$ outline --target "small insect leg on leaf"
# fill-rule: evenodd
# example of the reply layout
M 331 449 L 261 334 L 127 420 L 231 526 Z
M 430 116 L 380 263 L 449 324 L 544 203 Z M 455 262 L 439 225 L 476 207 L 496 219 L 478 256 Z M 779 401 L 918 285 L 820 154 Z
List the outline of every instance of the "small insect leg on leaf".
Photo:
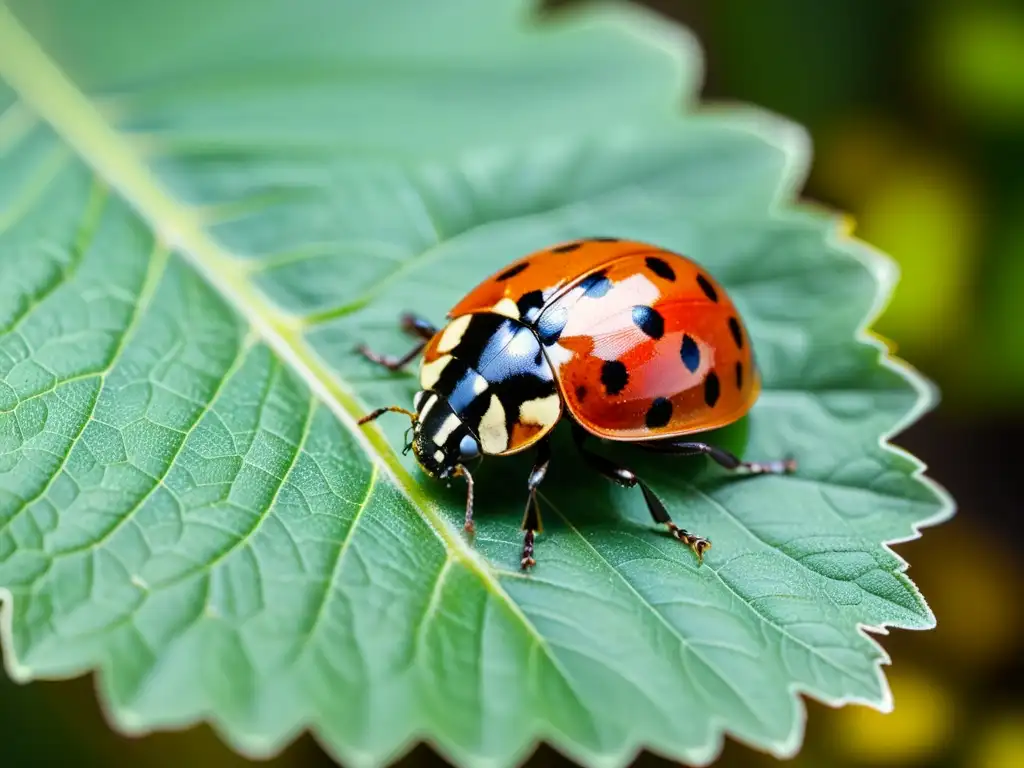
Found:
M 529 492 L 523 519 L 522 528 L 525 532 L 520 566 L 524 571 L 536 565 L 534 557 L 534 543 L 535 533 L 541 530 L 541 523 L 539 509 L 536 496 L 538 488 L 545 476 L 550 462 L 551 453 L 548 439 L 544 438 L 537 445 L 537 454 L 533 468 L 529 476 L 527 486 Z
M 429 340 L 436 332 L 435 327 L 425 319 L 407 312 L 400 317 L 400 327 L 407 333 L 416 337 L 420 340 L 410 351 L 400 357 L 396 357 L 380 354 L 361 344 L 356 347 L 356 351 L 367 359 L 391 371 L 399 371 L 407 365 L 421 353 Z
M 666 525 L 668 531 L 673 537 L 687 545 L 697 556 L 698 564 L 702 564 L 705 552 L 712 547 L 710 540 L 693 534 L 677 526 L 672 520 L 663 504 L 646 483 L 640 480 L 633 471 L 587 449 L 584 444 L 587 433 L 575 424 L 573 431 L 577 446 L 584 460 L 595 470 L 609 479 L 625 487 L 640 486 L 648 510 L 655 522 Z

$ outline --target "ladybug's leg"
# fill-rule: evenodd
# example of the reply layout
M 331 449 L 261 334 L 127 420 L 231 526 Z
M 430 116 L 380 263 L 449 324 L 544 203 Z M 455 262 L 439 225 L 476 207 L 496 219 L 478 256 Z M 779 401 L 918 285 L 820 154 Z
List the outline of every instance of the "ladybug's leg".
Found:
M 472 476 L 466 467 L 460 464 L 455 467 L 454 476 L 464 478 L 467 485 L 467 495 L 465 513 L 464 529 L 467 533 L 471 534 L 475 533 L 475 528 L 473 520 L 474 498 L 474 482 Z
M 652 451 L 683 455 L 692 455 L 705 454 L 726 469 L 742 471 L 749 474 L 787 474 L 796 471 L 796 461 L 791 458 L 766 462 L 744 462 L 731 453 L 722 449 L 702 442 L 682 441 L 651 441 L 638 443 L 639 446 Z
M 400 323 L 402 330 L 409 334 L 417 337 L 423 340 L 428 341 L 437 333 L 437 329 L 427 319 L 411 313 L 404 313 L 400 319 Z
M 521 563 L 521 568 L 525 570 L 535 565 L 533 554 L 535 532 L 541 530 L 539 508 L 536 498 L 537 490 L 546 474 L 551 457 L 549 440 L 545 437 L 537 444 L 537 454 L 533 468 L 529 476 L 527 485 L 529 492 L 522 527 L 525 532 Z
M 392 371 L 399 371 L 419 355 L 430 339 L 436 333 L 436 329 L 425 319 L 409 313 L 402 315 L 400 323 L 403 331 L 420 339 L 419 343 L 406 354 L 400 357 L 387 356 L 376 353 L 364 345 L 360 345 L 355 349 L 366 358 Z
M 371 361 L 386 368 L 391 371 L 399 371 L 420 354 L 426 345 L 426 341 L 421 341 L 412 349 L 406 354 L 400 357 L 396 357 L 384 355 L 374 352 L 364 345 L 360 345 L 355 349 L 366 358 Z
M 704 554 L 711 546 L 710 540 L 690 533 L 684 529 L 678 527 L 672 520 L 663 504 L 646 483 L 640 480 L 633 471 L 591 451 L 583 445 L 588 434 L 578 425 L 573 424 L 573 433 L 579 451 L 586 462 L 595 470 L 609 479 L 625 487 L 633 487 L 639 485 L 649 512 L 656 523 L 666 525 L 670 534 L 690 547 L 698 557 L 698 563 L 702 563 Z

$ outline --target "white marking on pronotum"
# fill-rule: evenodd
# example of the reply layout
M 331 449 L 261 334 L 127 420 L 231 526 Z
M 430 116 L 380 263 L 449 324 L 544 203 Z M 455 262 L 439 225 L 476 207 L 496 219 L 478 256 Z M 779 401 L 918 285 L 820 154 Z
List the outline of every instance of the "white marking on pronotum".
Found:
M 427 393 L 423 390 L 419 390 L 414 396 L 413 401 L 414 410 L 419 411 L 426 397 Z
M 445 444 L 452 433 L 460 425 L 460 419 L 453 414 L 449 414 L 445 419 L 432 437 L 434 443 L 440 446 Z
M 449 323 L 443 330 L 437 346 L 437 351 L 441 353 L 446 353 L 451 351 L 458 345 L 465 333 L 473 316 L 468 314 L 456 318 Z
M 444 452 L 440 450 L 436 450 L 434 454 L 434 458 L 436 462 L 441 463 L 444 461 L 445 456 Z
M 520 319 L 518 307 L 515 302 L 511 298 L 505 297 L 495 304 L 492 309 L 494 313 L 509 317 L 513 319 Z
M 519 422 L 546 427 L 554 425 L 558 420 L 561 410 L 561 401 L 559 395 L 555 393 L 546 397 L 538 398 L 524 402 L 520 405 L 519 416 Z
M 421 369 L 420 376 L 420 384 L 423 389 L 432 389 L 439 379 L 443 370 L 453 358 L 449 355 L 445 355 L 429 363 L 424 363 Z
M 427 401 L 423 405 L 419 412 L 417 421 L 417 425 L 422 424 L 430 411 L 436 403 L 438 399 L 438 394 L 432 393 Z
M 497 394 L 493 394 L 488 408 L 480 420 L 479 431 L 480 442 L 485 453 L 494 454 L 500 453 L 506 450 L 508 445 L 508 437 L 505 422 L 505 411 Z

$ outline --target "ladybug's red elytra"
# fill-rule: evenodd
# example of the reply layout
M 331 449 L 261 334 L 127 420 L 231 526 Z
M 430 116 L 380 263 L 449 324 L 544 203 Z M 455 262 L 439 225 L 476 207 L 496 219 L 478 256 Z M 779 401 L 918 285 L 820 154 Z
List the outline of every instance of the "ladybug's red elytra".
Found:
M 524 257 L 480 283 L 448 313 L 448 324 L 439 330 L 414 315 L 403 315 L 402 328 L 421 340 L 408 354 L 395 359 L 358 347 L 363 356 L 391 370 L 398 371 L 423 352 L 419 387 L 411 410 L 396 406 L 377 409 L 359 420 L 363 425 L 390 411 L 403 413 L 412 419 L 411 447 L 422 469 L 435 478 L 464 477 L 468 484 L 465 529 L 473 531 L 473 485 L 466 463 L 483 455 L 506 455 L 537 447 L 536 461 L 528 479 L 521 568 L 534 566 L 534 537 L 541 524 L 536 494 L 550 461 L 549 434 L 563 416 L 572 420 L 575 442 L 588 464 L 607 478 L 626 487 L 639 486 L 653 519 L 694 551 L 700 563 L 711 541 L 675 526 L 659 497 L 631 470 L 591 451 L 585 444 L 587 436 L 633 443 L 646 450 L 687 455 L 705 454 L 725 468 L 753 474 L 792 472 L 794 461 L 745 462 L 723 449 L 684 437 L 735 422 L 750 410 L 760 391 L 760 378 L 745 326 L 727 293 L 694 261 L 652 245 L 613 238 L 591 238 L 564 243 Z

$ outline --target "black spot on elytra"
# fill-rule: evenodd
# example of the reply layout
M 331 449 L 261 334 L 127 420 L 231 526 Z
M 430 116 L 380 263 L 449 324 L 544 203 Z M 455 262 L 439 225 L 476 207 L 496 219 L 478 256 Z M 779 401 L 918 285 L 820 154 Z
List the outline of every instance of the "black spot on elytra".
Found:
M 645 257 L 645 265 L 655 274 L 660 277 L 671 282 L 675 280 L 676 276 L 674 271 L 668 263 L 661 259 L 656 257 Z
M 535 355 L 534 362 L 535 366 L 540 366 L 542 362 L 543 358 L 543 354 L 541 349 L 538 349 Z
M 575 394 L 578 401 L 581 402 L 584 400 L 587 394 L 587 388 L 583 385 L 578 385 L 575 390 Z
M 743 333 L 738 321 L 735 317 L 730 317 L 728 321 L 729 328 L 733 338 L 738 348 L 743 349 Z
M 692 337 L 687 334 L 683 337 L 680 351 L 680 355 L 683 363 L 691 373 L 696 371 L 700 364 L 700 351 L 698 346 Z
M 708 299 L 714 302 L 718 302 L 718 296 L 714 287 L 703 274 L 698 273 L 696 280 L 699 286 Z
M 530 265 L 527 261 L 514 266 L 506 270 L 496 277 L 496 281 L 505 281 L 521 273 Z
M 544 299 L 542 291 L 538 289 L 527 293 L 520 297 L 517 303 L 517 307 L 521 318 L 527 321 L 532 321 L 543 305 Z
M 645 423 L 648 428 L 656 428 L 665 426 L 671 419 L 673 407 L 671 401 L 663 397 L 658 397 L 652 403 L 645 416 Z
M 619 393 L 624 389 L 628 382 L 628 372 L 626 367 L 621 361 L 615 360 L 603 362 L 600 379 L 606 391 L 610 395 L 615 395 Z
M 610 237 L 591 237 L 590 240 L 594 242 L 620 242 L 621 240 L 620 238 Z
M 551 248 L 551 252 L 556 253 L 568 253 L 579 249 L 583 244 L 579 242 L 571 242 Z
M 546 346 L 550 346 L 558 342 L 568 320 L 568 311 L 564 308 L 555 308 L 542 313 L 537 324 L 537 331 L 538 337 L 542 344 Z
M 719 379 L 716 373 L 712 371 L 707 376 L 704 383 L 704 397 L 706 404 L 710 407 L 714 407 L 719 399 L 720 393 L 720 384 Z
M 635 325 L 649 337 L 655 339 L 660 339 L 664 332 L 664 321 L 661 315 L 654 308 L 644 305 L 637 305 L 632 308 L 632 318 Z
M 585 277 L 579 284 L 584 292 L 584 296 L 591 298 L 600 298 L 606 295 L 610 289 L 612 285 L 611 281 L 606 277 L 604 271 L 599 271 Z
M 742 362 L 737 362 L 735 367 L 736 383 L 737 389 L 743 389 L 743 377 L 744 371 Z

